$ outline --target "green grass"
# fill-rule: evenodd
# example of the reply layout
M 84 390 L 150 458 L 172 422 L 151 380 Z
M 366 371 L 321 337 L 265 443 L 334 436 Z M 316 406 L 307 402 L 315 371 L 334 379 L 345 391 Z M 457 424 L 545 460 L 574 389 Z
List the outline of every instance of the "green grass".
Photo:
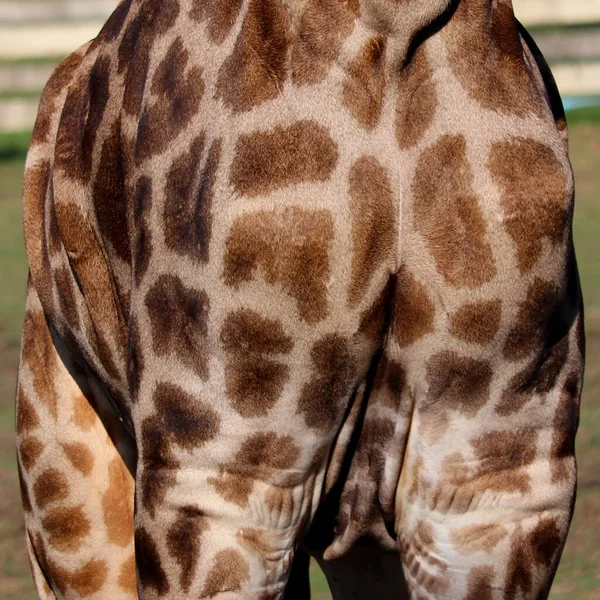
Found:
M 591 600 L 600 597 L 600 545 L 597 540 L 600 529 L 600 203 L 597 198 L 600 187 L 600 109 L 579 109 L 569 114 L 571 157 L 576 174 L 577 196 L 574 226 L 575 241 L 586 306 L 586 322 L 588 345 L 588 359 L 577 447 L 580 475 L 578 500 L 572 527 L 551 596 L 551 600 Z M 0 599 L 34 600 L 34 596 L 24 544 L 20 502 L 14 457 L 13 402 L 27 269 L 25 261 L 21 228 L 20 203 L 23 162 L 29 138 L 28 133 L 0 136 L 0 298 L 0 439 L 0 490 Z M 313 600 L 328 600 L 330 596 L 322 572 L 312 566 Z

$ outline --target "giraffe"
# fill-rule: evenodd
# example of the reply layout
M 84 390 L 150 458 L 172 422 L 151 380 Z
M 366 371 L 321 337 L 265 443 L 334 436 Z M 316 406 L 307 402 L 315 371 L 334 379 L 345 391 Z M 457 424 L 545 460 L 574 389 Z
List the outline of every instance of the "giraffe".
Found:
M 122 0 L 98 36 L 61 63 L 45 88 L 26 163 L 23 224 L 30 270 L 17 393 L 18 460 L 30 559 L 39 598 L 140 598 L 307 599 L 309 554 L 324 568 L 335 598 L 491 599 L 546 598 L 565 542 L 574 504 L 576 473 L 574 447 L 584 362 L 582 301 L 571 234 L 574 189 L 564 114 L 551 74 L 532 40 L 516 20 L 509 0 Z

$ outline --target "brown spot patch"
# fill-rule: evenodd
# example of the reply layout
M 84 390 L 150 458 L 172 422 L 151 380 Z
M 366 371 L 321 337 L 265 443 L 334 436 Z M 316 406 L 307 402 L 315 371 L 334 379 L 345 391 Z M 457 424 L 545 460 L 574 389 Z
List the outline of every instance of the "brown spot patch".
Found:
M 137 593 L 137 581 L 135 560 L 135 556 L 131 555 L 121 567 L 119 574 L 118 583 L 121 588 L 127 592 L 133 594 Z
M 91 474 L 94 464 L 94 456 L 90 449 L 85 444 L 76 442 L 66 443 L 61 444 L 63 450 L 72 466 L 85 476 L 89 476 Z
M 231 314 L 226 318 L 221 333 L 221 341 L 229 356 L 227 364 L 227 392 L 234 408 L 244 417 L 265 416 L 279 398 L 289 374 L 289 366 L 271 359 L 273 355 L 289 353 L 293 346 L 292 338 L 286 335 L 280 322 L 264 318 L 254 311 L 243 309 Z
M 471 303 L 461 307 L 452 317 L 450 331 L 453 336 L 464 341 L 480 344 L 484 344 L 492 342 L 499 329 L 502 310 L 502 300 L 493 300 L 491 301 L 483 301 Z
M 230 181 L 239 194 L 249 196 L 265 195 L 277 189 L 302 182 L 323 182 L 329 180 L 338 162 L 338 150 L 327 129 L 314 121 L 302 120 L 290 126 L 277 126 L 271 131 L 265 132 L 257 131 L 241 135 L 236 146 L 235 154 L 231 168 Z
M 76 298 L 76 284 L 73 271 L 69 268 L 65 266 L 61 266 L 55 270 L 54 276 L 58 297 L 60 312 L 64 317 L 69 328 L 76 331 L 80 330 L 81 326 L 80 315 L 78 309 L 78 304 Z
M 377 126 L 380 118 L 385 92 L 386 81 L 385 64 L 385 56 L 386 42 L 384 38 L 376 37 L 368 41 L 359 54 L 348 67 L 347 76 L 343 85 L 343 103 L 353 116 L 366 130 L 371 131 Z
M 84 57 L 83 53 L 75 52 L 61 62 L 52 75 L 45 86 L 32 135 L 31 145 L 41 144 L 49 141 L 49 135 L 52 121 L 56 114 L 56 102 L 61 93 L 65 93 Z
M 402 409 L 402 414 L 407 414 L 409 406 L 402 406 L 403 395 L 406 387 L 406 373 L 402 365 L 396 361 L 390 360 L 384 353 L 377 368 L 377 373 L 373 385 L 373 389 L 374 397 L 385 406 L 391 407 L 395 412 Z
M 395 131 L 398 144 L 401 150 L 410 148 L 417 144 L 429 128 L 434 119 L 437 105 L 437 97 L 435 85 L 433 79 L 433 71 L 427 59 L 424 46 L 421 45 L 410 60 L 398 75 L 398 82 Z
M 477 198 L 472 189 L 473 176 L 466 154 L 466 139 L 461 135 L 445 135 L 421 154 L 413 184 L 415 227 L 426 239 L 439 271 L 450 285 L 460 288 L 472 288 L 480 286 L 495 277 L 496 269 L 491 247 L 487 239 L 486 224 Z
M 365 156 L 358 160 L 351 169 L 349 178 L 350 194 L 350 208 L 352 215 L 352 232 L 353 244 L 352 267 L 352 279 L 349 290 L 350 305 L 355 306 L 360 300 L 367 289 L 373 275 L 382 264 L 393 255 L 396 244 L 396 218 L 392 193 L 388 175 L 386 171 L 375 158 Z
M 104 561 L 98 560 L 91 560 L 80 569 L 74 572 L 69 578 L 69 583 L 73 590 L 82 597 L 90 596 L 100 591 L 104 585 L 108 576 L 108 566 Z
M 495 589 L 493 585 L 494 575 L 494 568 L 488 565 L 484 566 L 473 567 L 468 577 L 467 584 L 468 594 L 465 600 L 493 600 L 492 590 Z
M 135 552 L 137 571 L 141 587 L 145 590 L 149 588 L 154 589 L 159 596 L 163 596 L 169 592 L 170 588 L 167 576 L 161 564 L 160 556 L 154 540 L 145 528 L 141 527 L 135 531 Z
M 172 143 L 189 123 L 192 117 L 198 112 L 205 88 L 202 68 L 196 64 L 188 68 L 189 53 L 179 36 L 173 42 L 157 69 L 152 80 L 151 91 L 158 98 L 153 104 L 144 109 L 139 122 L 135 154 L 138 165 L 148 158 L 161 153 Z
M 155 42 L 173 26 L 180 12 L 180 5 L 178 0 L 171 0 L 167 2 L 160 0 L 146 0 L 139 8 L 136 17 L 129 22 L 122 37 L 118 51 L 118 73 L 120 74 L 127 70 L 123 100 L 123 108 L 128 115 L 138 115 L 148 80 L 148 70 L 150 62 L 151 50 Z
M 271 432 L 253 434 L 243 444 L 233 460 L 221 467 L 219 477 L 208 480 L 223 498 L 228 501 L 243 507 L 247 506 L 249 496 L 254 486 L 254 481 L 269 482 L 279 486 L 288 486 L 297 484 L 299 476 L 293 473 L 285 473 L 296 464 L 300 450 L 292 437 L 287 435 L 281 435 Z
M 180 584 L 183 591 L 187 593 L 192 583 L 195 571 L 200 555 L 202 534 L 209 528 L 209 521 L 196 507 L 188 506 L 180 509 L 176 520 L 169 529 L 166 540 L 169 553 L 181 569 L 180 578 Z
M 190 17 L 194 20 L 200 22 L 204 22 L 209 35 L 212 41 L 218 45 L 224 42 L 234 25 L 242 5 L 242 0 L 208 0 L 193 0 L 190 12 Z
M 142 346 L 141 338 L 137 322 L 134 316 L 130 316 L 129 331 L 127 366 L 127 377 L 130 396 L 132 403 L 137 403 L 139 395 L 141 381 L 143 377 L 145 366 L 145 361 Z
M 502 193 L 500 200 L 504 211 L 504 225 L 516 247 L 518 266 L 522 273 L 529 272 L 541 257 L 544 239 L 556 245 L 564 240 L 567 233 L 570 221 L 572 194 L 572 186 L 563 167 L 551 147 L 527 138 L 513 138 L 509 140 L 495 143 L 492 148 L 489 159 L 489 168 Z
M 339 54 L 344 40 L 354 29 L 355 12 L 349 4 L 335 0 L 309 0 L 301 20 L 298 34 L 293 46 L 292 57 L 292 80 L 297 85 L 315 84 L 325 79 Z
M 499 112 L 522 116 L 533 114 L 540 116 L 544 115 L 544 110 L 525 61 L 516 19 L 515 20 L 511 3 L 498 2 L 491 7 L 478 2 L 474 3 L 459 4 L 452 18 L 444 29 L 444 36 L 449 54 L 450 65 L 456 77 L 472 98 L 486 108 Z
M 133 494 L 133 486 L 130 475 L 123 461 L 119 457 L 113 459 L 108 466 L 109 487 L 102 496 L 102 508 L 108 540 L 112 543 L 123 548 L 128 546 L 134 536 L 133 517 L 133 509 L 131 501 Z
M 213 564 L 207 576 L 202 592 L 202 597 L 211 597 L 220 593 L 231 592 L 235 592 L 241 590 L 243 585 L 250 577 L 250 573 L 248 564 L 239 552 L 232 548 L 219 551 L 213 559 Z
M 148 223 L 149 223 L 148 217 L 152 209 L 153 199 L 153 190 L 151 178 L 143 175 L 137 182 L 134 196 L 133 205 L 133 262 L 132 266 L 136 285 L 140 286 L 149 266 L 151 256 L 153 249 L 152 239 L 153 235 Z
M 208 352 L 206 340 L 208 323 L 209 299 L 205 292 L 186 287 L 177 276 L 170 275 L 161 275 L 148 292 L 145 301 L 152 328 L 153 349 L 160 356 L 175 356 L 182 364 L 196 373 L 203 379 L 208 379 Z
M 39 508 L 44 509 L 49 505 L 55 502 L 66 499 L 69 494 L 69 484 L 65 475 L 56 469 L 50 468 L 45 471 L 38 477 L 33 486 L 34 496 L 37 504 Z
M 484 552 L 491 553 L 500 541 L 507 536 L 507 531 L 504 526 L 496 524 L 485 524 L 481 525 L 472 525 L 457 529 L 451 531 L 451 541 L 453 546 L 460 554 L 469 555 L 479 552 Z
M 581 390 L 581 375 L 577 372 L 572 372 L 566 379 L 562 389 L 559 402 L 554 416 L 551 452 L 552 483 L 564 483 L 575 477 L 575 436 L 579 421 L 579 401 Z
M 418 406 L 421 430 L 430 441 L 444 434 L 449 424 L 450 412 L 456 410 L 473 419 L 489 399 L 492 370 L 489 362 L 462 356 L 452 351 L 443 351 L 433 356 L 427 363 L 427 377 L 428 389 L 427 394 L 422 403 Z
M 435 308 L 425 287 L 419 283 L 406 267 L 402 267 L 396 276 L 396 281 L 391 330 L 393 336 L 400 347 L 405 347 L 419 340 L 427 334 L 433 332 L 435 313 Z
M 329 278 L 329 249 L 333 233 L 333 221 L 329 211 L 311 211 L 293 207 L 288 207 L 276 212 L 260 211 L 242 217 L 232 225 L 226 244 L 226 252 L 224 262 L 224 278 L 227 285 L 238 288 L 242 283 L 252 281 L 258 269 L 269 285 L 279 284 L 297 303 L 298 311 L 302 319 L 311 324 L 317 323 L 327 316 L 327 285 Z
M 43 311 L 28 311 L 25 316 L 23 338 L 30 341 L 22 346 L 22 361 L 30 367 L 33 377 L 33 386 L 36 398 L 36 402 L 45 407 L 53 418 L 57 419 L 57 400 L 55 392 L 53 379 L 50 374 L 55 372 L 56 366 L 56 353 L 51 336 Z M 33 414 L 27 407 L 24 417 L 26 423 L 32 424 Z M 20 428 L 19 417 L 17 412 L 17 427 Z M 21 392 L 17 399 L 21 402 Z
M 346 402 L 355 383 L 355 361 L 347 340 L 335 334 L 330 334 L 315 344 L 310 352 L 313 365 L 313 373 L 310 381 L 305 384 L 298 405 L 298 411 L 303 414 L 307 425 L 323 433 L 329 432 L 345 411 Z
M 526 299 L 519 305 L 519 311 L 516 317 L 514 327 L 510 330 L 504 346 L 504 355 L 506 359 L 514 361 L 522 360 L 541 348 L 545 338 L 548 334 L 548 322 L 555 311 L 560 298 L 559 291 L 554 284 L 536 278 L 530 286 L 528 290 Z
M 19 460 L 25 470 L 28 471 L 34 466 L 37 460 L 44 450 L 44 446 L 36 437 L 26 437 L 18 444 L 18 454 Z
M 47 514 L 42 521 L 43 528 L 48 537 L 49 544 L 58 551 L 71 553 L 76 552 L 81 546 L 89 534 L 91 529 L 90 522 L 81 506 L 75 507 L 62 507 L 54 509 Z
M 65 177 L 77 180 L 84 184 L 89 183 L 92 172 L 92 163 L 97 136 L 108 104 L 111 68 L 110 58 L 101 55 L 88 72 L 84 72 L 70 87 L 63 109 L 57 135 L 55 151 L 55 168 L 60 170 Z
M 220 427 L 220 417 L 216 411 L 196 397 L 185 392 L 178 386 L 168 383 L 159 383 L 154 393 L 154 401 L 157 412 L 154 416 L 147 418 L 142 425 L 142 454 L 144 467 L 140 482 L 142 502 L 152 516 L 165 497 L 167 489 L 175 482 L 175 472 L 179 465 L 173 454 L 171 444 L 189 450 L 197 449 L 216 436 Z
M 28 433 L 40 426 L 39 416 L 33 404 L 20 386 L 18 394 L 18 398 L 16 410 L 16 432 L 21 435 Z
M 89 432 L 97 422 L 99 418 L 93 407 L 83 394 L 80 394 L 73 397 L 73 414 L 72 418 L 77 427 L 85 432 Z
M 286 70 L 289 28 L 289 18 L 284 6 L 276 0 L 250 0 L 242 27 L 231 55 L 225 60 L 220 69 L 217 81 L 217 97 L 221 98 L 226 106 L 236 112 L 247 111 L 264 102 L 276 98 L 281 93 L 286 76 Z
M 215 140 L 209 149 L 203 169 L 199 168 L 201 155 L 205 145 L 205 136 L 202 134 L 193 141 L 189 151 L 175 160 L 168 173 L 165 191 L 166 195 L 164 209 L 165 243 L 171 249 L 205 263 L 209 260 L 209 247 L 212 223 L 211 210 L 221 151 L 221 140 Z
M 125 194 L 126 188 L 125 184 L 124 163 L 121 147 L 121 124 L 118 120 L 113 125 L 110 133 L 103 143 L 99 166 L 92 187 L 92 202 L 102 237 L 108 240 L 119 258 L 127 263 L 130 263 L 130 251 L 126 212 L 127 202 Z
M 107 43 L 116 40 L 120 34 L 130 11 L 132 0 L 123 0 L 118 5 L 111 15 L 99 34 L 95 41 L 97 42 L 101 41 Z

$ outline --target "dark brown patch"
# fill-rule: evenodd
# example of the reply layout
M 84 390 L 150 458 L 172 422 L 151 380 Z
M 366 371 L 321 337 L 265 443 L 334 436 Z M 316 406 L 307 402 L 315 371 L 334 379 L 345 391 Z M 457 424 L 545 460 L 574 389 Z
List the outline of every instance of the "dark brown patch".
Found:
M 425 287 L 415 279 L 411 272 L 406 267 L 402 267 L 396 276 L 395 296 L 393 302 L 394 307 L 392 316 L 391 329 L 392 334 L 400 347 L 406 347 L 434 331 L 435 308 Z
M 237 288 L 244 282 L 252 281 L 259 271 L 269 285 L 278 284 L 296 300 L 299 314 L 307 323 L 316 324 L 327 316 L 327 285 L 329 278 L 329 248 L 333 234 L 333 224 L 331 215 L 327 210 L 311 211 L 293 207 L 287 207 L 277 212 L 259 211 L 240 218 L 232 226 L 226 244 L 226 252 L 224 262 L 224 278 L 227 285 Z
M 83 59 L 84 55 L 78 52 L 75 52 L 61 62 L 52 75 L 45 86 L 32 135 L 31 144 L 32 146 L 43 143 L 48 142 L 51 124 L 57 108 L 56 103 L 60 94 L 66 91 Z
M 152 81 L 151 91 L 158 99 L 144 110 L 139 121 L 135 155 L 138 164 L 151 157 L 161 153 L 173 142 L 189 123 L 192 117 L 198 112 L 204 93 L 203 69 L 195 64 L 188 68 L 189 54 L 180 37 L 174 40 L 162 61 L 157 68 Z
M 428 62 L 423 44 L 417 50 L 410 61 L 406 64 L 398 76 L 398 82 L 395 129 L 396 137 L 399 146 L 402 150 L 414 147 L 428 130 L 435 116 L 437 104 L 437 96 L 432 69 Z
M 195 372 L 205 381 L 208 377 L 208 351 L 206 342 L 209 307 L 209 299 L 205 292 L 186 287 L 177 276 L 170 275 L 161 275 L 148 292 L 145 302 L 152 328 L 153 350 L 160 356 L 174 355 L 181 363 Z
M 524 57 L 517 25 L 511 3 L 498 2 L 491 7 L 483 2 L 460 2 L 449 24 L 444 29 L 444 35 L 449 54 L 450 65 L 455 75 L 471 96 L 484 107 L 499 112 L 524 116 L 528 114 L 543 115 L 542 100 L 537 98 L 532 77 L 529 73 Z
M 137 403 L 139 395 L 141 381 L 143 377 L 145 366 L 145 361 L 142 346 L 141 338 L 135 317 L 130 317 L 129 331 L 127 369 L 127 375 L 129 392 L 132 403 Z
M 493 585 L 494 575 L 494 568 L 491 566 L 480 566 L 472 568 L 467 581 L 468 596 L 464 600 L 493 600 L 493 595 L 492 591 L 495 589 Z
M 211 597 L 220 593 L 231 592 L 235 592 L 242 589 L 243 584 L 249 579 L 250 575 L 248 564 L 239 552 L 232 548 L 218 551 L 213 560 L 213 564 L 207 576 L 202 592 L 202 597 Z
M 151 51 L 154 42 L 170 29 L 174 24 L 180 12 L 179 0 L 171 0 L 167 2 L 160 0 L 147 0 L 141 5 L 135 18 L 130 21 L 125 30 L 118 49 L 118 74 L 127 70 L 123 103 L 123 108 L 128 115 L 138 115 L 142 102 L 147 82 Z
M 75 442 L 71 443 L 65 443 L 61 444 L 63 450 L 72 466 L 84 475 L 88 477 L 91 473 L 94 465 L 94 456 L 90 449 L 85 444 Z
M 137 581 L 135 560 L 135 556 L 133 554 L 121 567 L 118 580 L 118 584 L 122 589 L 131 594 L 137 593 Z
M 108 43 L 118 39 L 130 11 L 132 0 L 121 0 L 98 35 L 96 42 Z
M 362 312 L 359 327 L 359 332 L 370 340 L 381 343 L 388 328 L 390 320 L 391 298 L 395 283 L 393 278 L 389 278 L 388 282 L 373 304 Z
M 240 310 L 226 317 L 221 333 L 221 341 L 229 356 L 227 364 L 226 379 L 227 393 L 235 409 L 244 417 L 265 416 L 279 398 L 289 373 L 289 367 L 271 358 L 273 355 L 289 353 L 293 346 L 292 339 L 286 335 L 280 322 L 264 318 L 254 311 L 248 310 Z
M 477 198 L 472 189 L 473 176 L 466 154 L 466 140 L 462 135 L 445 135 L 421 154 L 413 184 L 415 227 L 426 239 L 439 271 L 450 285 L 460 288 L 472 288 L 480 286 L 495 277 L 496 269 L 491 247 L 487 239 L 486 224 Z
M 141 527 L 135 531 L 135 553 L 137 570 L 140 584 L 143 590 L 150 588 L 154 589 L 159 596 L 163 596 L 170 591 L 170 587 L 167 576 L 162 567 L 159 553 L 155 542 L 145 528 Z
M 19 460 L 25 471 L 29 471 L 34 466 L 44 449 L 44 445 L 35 437 L 26 437 L 18 444 L 18 454 Z
M 73 590 L 82 597 L 90 596 L 100 591 L 104 585 L 108 576 L 108 566 L 104 561 L 98 560 L 91 560 L 80 569 L 71 574 L 69 578 L 69 583 Z
M 107 56 L 100 56 L 93 65 L 90 71 L 83 73 L 71 86 L 64 105 L 57 135 L 55 154 L 55 168 L 60 170 L 65 177 L 77 180 L 85 184 L 89 183 L 92 171 L 92 161 L 98 132 L 103 120 L 109 98 L 110 60 Z
M 290 486 L 298 483 L 299 475 L 285 472 L 293 468 L 299 456 L 300 450 L 292 437 L 271 432 L 253 434 L 243 444 L 233 460 L 220 468 L 219 477 L 208 480 L 223 498 L 228 501 L 243 507 L 248 505 L 249 496 L 253 489 L 255 481 L 271 482 L 279 486 Z
M 527 297 L 519 306 L 519 311 L 515 320 L 516 324 L 510 331 L 506 340 L 504 348 L 504 355 L 507 360 L 516 361 L 526 358 L 540 349 L 548 333 L 548 323 L 557 306 L 560 296 L 555 284 L 536 278 L 528 289 Z
M 313 365 L 313 374 L 311 380 L 305 384 L 298 405 L 298 411 L 304 414 L 306 424 L 310 427 L 324 433 L 329 432 L 342 415 L 345 409 L 346 402 L 355 383 L 355 365 L 354 358 L 347 340 L 335 334 L 330 334 L 315 344 L 310 352 Z
M 54 468 L 50 468 L 43 472 L 36 480 L 33 487 L 34 497 L 39 508 L 44 509 L 49 505 L 55 502 L 66 499 L 69 494 L 69 484 L 67 479 L 63 473 Z
M 264 102 L 276 98 L 281 93 L 286 76 L 286 70 L 289 27 L 289 18 L 284 6 L 276 0 L 250 0 L 242 27 L 231 56 L 226 59 L 220 69 L 217 81 L 217 95 L 227 107 L 236 112 L 247 111 Z
M 190 150 L 173 163 L 167 176 L 166 195 L 164 208 L 165 242 L 170 249 L 189 256 L 204 263 L 208 262 L 212 220 L 211 211 L 217 174 L 221 152 L 221 140 L 215 140 L 209 149 L 203 170 L 199 168 L 201 156 L 205 145 L 205 137 L 202 133 L 192 144 Z
M 352 213 L 352 232 L 353 244 L 352 267 L 352 279 L 349 290 L 350 305 L 355 306 L 362 298 L 373 276 L 386 259 L 392 257 L 396 244 L 396 216 L 389 178 L 386 171 L 374 157 L 362 157 L 352 167 L 349 178 L 350 194 L 350 209 Z
M 376 37 L 368 41 L 359 54 L 349 65 L 346 78 L 343 87 L 343 103 L 353 116 L 366 130 L 371 131 L 377 126 L 380 118 L 385 92 L 386 81 L 385 64 L 385 56 L 386 42 L 384 38 Z
M 133 259 L 132 269 L 133 269 L 135 282 L 138 287 L 140 286 L 149 266 L 153 248 L 152 239 L 152 233 L 148 224 L 148 217 L 152 209 L 153 197 L 153 191 L 152 182 L 149 177 L 143 176 L 137 182 L 133 203 Z
M 116 120 L 108 136 L 104 141 L 98 168 L 92 187 L 92 201 L 100 232 L 103 238 L 109 241 L 119 258 L 129 264 L 130 260 L 130 249 L 126 210 L 127 205 L 124 166 L 121 145 L 121 122 Z
M 82 545 L 89 534 L 91 529 L 90 523 L 81 506 L 76 507 L 62 507 L 54 509 L 47 514 L 42 521 L 43 528 L 48 537 L 49 544 L 58 551 L 72 553 L 77 551 Z
M 327 129 L 314 121 L 303 120 L 297 122 L 290 126 L 276 126 L 272 131 L 264 132 L 258 131 L 241 135 L 237 143 L 230 175 L 230 182 L 239 194 L 249 196 L 266 195 L 275 190 L 301 182 L 325 182 L 330 178 L 338 162 L 338 150 Z
M 200 555 L 202 534 L 209 528 L 209 521 L 196 507 L 188 506 L 180 509 L 176 520 L 169 529 L 166 540 L 168 550 L 171 556 L 181 568 L 180 583 L 182 590 L 187 593 L 192 583 L 195 571 Z
M 462 306 L 452 317 L 450 331 L 453 336 L 462 340 L 473 343 L 484 344 L 492 342 L 499 329 L 502 311 L 502 300 L 493 300 L 476 302 Z
M 79 331 L 81 327 L 81 322 L 76 299 L 76 284 L 73 272 L 67 266 L 61 266 L 55 270 L 54 277 L 57 290 L 60 312 L 64 317 L 68 326 L 72 330 Z
M 565 171 L 551 147 L 527 138 L 513 138 L 507 141 L 498 142 L 494 144 L 490 153 L 489 166 L 491 173 L 501 190 L 501 203 L 504 210 L 504 224 L 516 247 L 518 266 L 522 273 L 529 272 L 541 257 L 544 239 L 558 245 L 564 240 L 569 227 L 572 203 L 572 189 Z
M 315 84 L 325 79 L 339 54 L 344 40 L 353 31 L 356 10 L 345 3 L 334 0 L 309 0 L 301 20 L 298 34 L 293 46 L 292 57 L 292 78 L 294 83 L 298 85 Z
M 57 419 L 57 400 L 55 392 L 53 378 L 50 374 L 54 373 L 56 368 L 56 352 L 43 311 L 28 311 L 25 316 L 23 339 L 30 341 L 24 344 L 22 350 L 22 361 L 30 367 L 33 377 L 33 384 L 36 400 L 47 409 L 53 418 Z M 26 409 L 25 418 L 31 425 L 33 416 L 30 411 Z M 17 426 L 20 430 L 19 412 L 17 413 Z M 18 398 L 20 404 L 22 394 L 20 392 Z
M 190 12 L 190 17 L 194 20 L 200 22 L 205 22 L 207 30 L 212 41 L 217 44 L 223 43 L 230 32 L 239 14 L 243 1 L 241 0 L 207 0 L 193 0 Z
M 197 398 L 185 392 L 174 384 L 160 383 L 155 390 L 154 399 L 157 413 L 143 422 L 142 429 L 142 456 L 144 468 L 140 481 L 142 503 L 152 516 L 165 497 L 168 488 L 175 483 L 175 473 L 179 466 L 179 462 L 174 457 L 171 444 L 190 450 L 198 448 L 216 436 L 220 427 L 220 418 L 217 412 Z
M 581 391 L 581 377 L 578 372 L 570 373 L 565 381 L 556 410 L 553 422 L 553 428 L 551 452 L 552 483 L 564 483 L 575 476 L 575 436 L 579 421 L 579 399 Z
M 133 517 L 133 508 L 131 504 L 131 498 L 133 494 L 133 486 L 127 468 L 120 457 L 112 460 L 108 466 L 109 488 L 102 494 L 102 506 L 104 521 L 108 539 L 112 543 L 123 548 L 128 546 L 134 536 Z
M 509 382 L 501 397 L 500 401 L 496 407 L 496 412 L 503 416 L 513 414 L 519 411 L 538 394 L 547 394 L 553 390 L 557 380 L 568 358 L 569 338 L 565 336 L 561 341 L 549 348 L 545 349 L 540 358 L 536 358 L 514 376 Z
M 31 401 L 20 386 L 19 389 L 16 410 L 16 432 L 21 435 L 28 433 L 40 426 L 39 416 L 36 409 Z M 34 365 L 30 365 L 31 369 Z

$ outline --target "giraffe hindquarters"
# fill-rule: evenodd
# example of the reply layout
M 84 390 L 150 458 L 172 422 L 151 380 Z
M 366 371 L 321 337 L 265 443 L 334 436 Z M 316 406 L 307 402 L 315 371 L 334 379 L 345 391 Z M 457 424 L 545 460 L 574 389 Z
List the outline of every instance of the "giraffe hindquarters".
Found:
M 82 382 L 66 354 L 58 351 L 49 329 L 35 290 L 29 283 L 16 404 L 18 459 L 29 554 L 39 598 L 117 598 L 125 600 L 137 598 L 135 564 L 133 553 L 133 479 L 97 413 L 90 403 L 91 392 L 76 383 L 73 374 Z

